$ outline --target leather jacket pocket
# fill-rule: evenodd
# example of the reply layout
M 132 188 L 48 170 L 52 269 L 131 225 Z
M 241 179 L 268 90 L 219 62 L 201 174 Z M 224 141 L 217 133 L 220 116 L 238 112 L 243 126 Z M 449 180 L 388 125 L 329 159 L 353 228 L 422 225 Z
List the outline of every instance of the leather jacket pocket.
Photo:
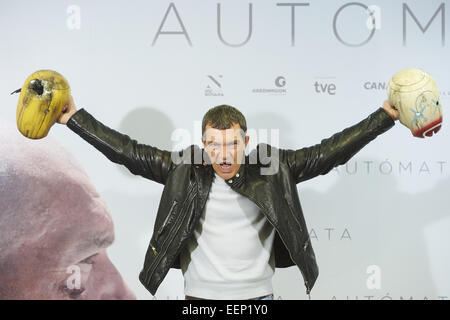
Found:
M 174 200 L 172 204 L 166 217 L 161 225 L 158 229 L 156 233 L 152 242 L 154 244 L 158 243 L 158 239 L 163 232 L 166 228 L 173 220 L 174 215 L 175 213 L 175 209 L 178 203 L 177 200 Z

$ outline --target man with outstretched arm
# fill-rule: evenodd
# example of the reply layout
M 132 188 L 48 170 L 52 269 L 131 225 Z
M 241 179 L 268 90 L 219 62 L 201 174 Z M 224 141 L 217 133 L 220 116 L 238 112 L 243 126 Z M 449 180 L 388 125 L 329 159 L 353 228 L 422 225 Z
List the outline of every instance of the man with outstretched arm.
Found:
M 318 276 L 318 268 L 299 199 L 296 184 L 327 173 L 336 166 L 344 164 L 368 143 L 395 125 L 400 113 L 387 102 L 357 124 L 350 126 L 315 145 L 295 150 L 278 148 L 267 144 L 260 144 L 246 156 L 244 151 L 249 141 L 246 120 L 240 111 L 230 105 L 220 105 L 210 109 L 202 118 L 202 148 L 194 144 L 182 150 L 169 151 L 142 144 L 104 125 L 83 108 L 77 110 L 72 98 L 57 122 L 64 124 L 115 163 L 122 164 L 132 173 L 163 184 L 164 188 L 151 239 L 139 277 L 142 284 L 154 295 L 170 268 L 181 269 L 185 280 L 185 299 L 273 299 L 272 277 L 275 269 L 297 265 L 302 274 L 307 294 L 309 294 Z

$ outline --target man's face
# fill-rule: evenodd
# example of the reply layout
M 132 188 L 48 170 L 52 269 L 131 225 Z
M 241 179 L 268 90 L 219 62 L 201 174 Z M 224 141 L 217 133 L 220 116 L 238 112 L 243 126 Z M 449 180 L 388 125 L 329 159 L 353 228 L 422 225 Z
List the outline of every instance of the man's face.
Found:
M 211 160 L 213 168 L 218 175 L 224 179 L 230 179 L 237 173 L 244 158 L 244 152 L 249 140 L 248 136 L 243 137 L 243 131 L 238 123 L 234 123 L 232 127 L 228 129 L 220 130 L 212 127 L 208 124 L 205 128 L 205 132 L 202 140 L 206 152 Z
M 32 222 L 36 225 L 36 229 L 19 241 L 24 245 L 15 257 L 16 273 L 15 281 L 11 282 L 20 298 L 27 299 L 135 299 L 135 295 L 130 291 L 117 270 L 107 256 L 106 250 L 114 240 L 114 229 L 112 219 L 104 203 L 89 182 L 83 179 L 75 180 L 68 179 L 66 188 L 62 190 L 49 189 L 45 190 L 34 189 L 43 203 L 52 204 L 46 211 L 41 211 L 37 205 Z
M 0 299 L 136 299 L 135 295 L 127 286 L 119 273 L 108 257 L 106 250 L 114 240 L 114 227 L 112 219 L 104 202 L 94 188 L 85 172 L 72 162 L 72 158 L 66 155 L 50 156 L 52 150 L 35 148 L 34 152 L 32 144 L 20 154 L 16 154 L 8 160 L 14 167 L 14 176 L 9 180 L 3 182 L 6 188 L 0 206 L 0 213 L 3 224 L 0 245 L 3 255 L 0 261 L 2 287 L 0 289 Z M 34 167 L 34 163 L 42 163 L 42 166 Z

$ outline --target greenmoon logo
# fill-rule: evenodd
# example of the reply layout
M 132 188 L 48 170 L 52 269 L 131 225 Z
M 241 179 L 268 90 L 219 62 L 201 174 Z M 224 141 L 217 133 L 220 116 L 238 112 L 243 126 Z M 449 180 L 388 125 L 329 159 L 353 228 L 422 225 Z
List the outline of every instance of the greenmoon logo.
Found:
M 286 83 L 286 81 L 284 77 L 282 76 L 280 76 L 276 78 L 275 81 L 275 85 L 278 87 L 284 87 Z
M 267 88 L 254 88 L 252 89 L 252 93 L 260 94 L 277 95 L 286 95 L 287 91 L 285 87 L 286 85 L 286 80 L 284 76 L 277 76 L 274 81 L 273 79 L 272 81 L 275 86 L 272 85 L 271 87 Z

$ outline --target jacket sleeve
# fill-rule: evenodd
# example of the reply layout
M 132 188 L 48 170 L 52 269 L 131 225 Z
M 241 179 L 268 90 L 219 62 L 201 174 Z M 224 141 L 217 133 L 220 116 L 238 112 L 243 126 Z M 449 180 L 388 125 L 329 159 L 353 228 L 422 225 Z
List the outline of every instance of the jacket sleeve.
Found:
M 281 150 L 280 159 L 284 158 L 297 184 L 298 183 L 310 179 L 319 175 L 327 174 L 332 168 L 345 163 L 367 144 L 378 136 L 394 126 L 395 122 L 391 117 L 384 109 L 380 107 L 365 119 L 354 125 L 347 128 L 340 132 L 336 133 L 330 137 L 322 140 L 320 144 L 296 150 L 291 150 L 287 149 Z
M 136 140 L 131 139 L 128 135 L 122 134 L 108 127 L 97 120 L 82 107 L 70 117 L 67 123 L 68 127 L 82 138 L 101 152 L 110 160 L 115 163 L 123 165 L 133 174 L 142 176 L 159 183 L 165 184 L 169 172 L 172 168 L 171 151 L 161 150 L 151 146 L 138 143 Z

